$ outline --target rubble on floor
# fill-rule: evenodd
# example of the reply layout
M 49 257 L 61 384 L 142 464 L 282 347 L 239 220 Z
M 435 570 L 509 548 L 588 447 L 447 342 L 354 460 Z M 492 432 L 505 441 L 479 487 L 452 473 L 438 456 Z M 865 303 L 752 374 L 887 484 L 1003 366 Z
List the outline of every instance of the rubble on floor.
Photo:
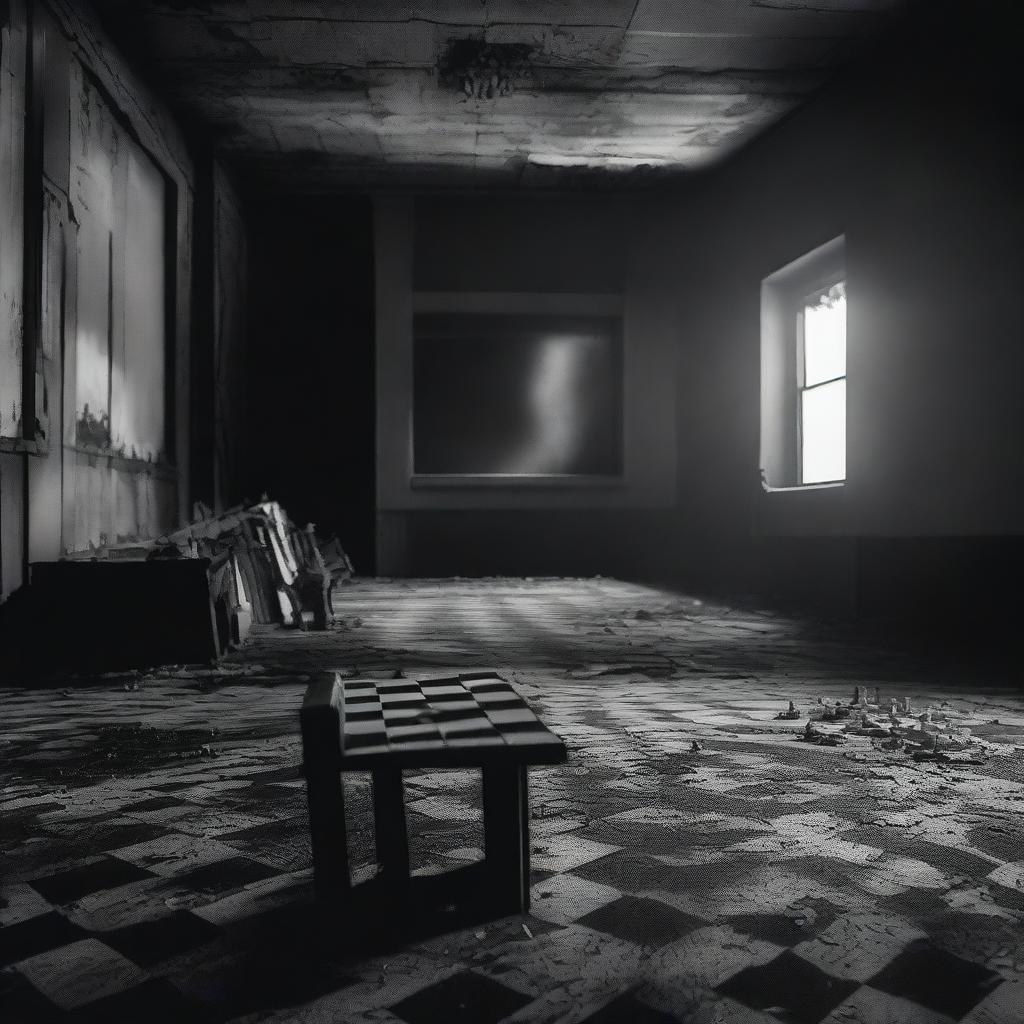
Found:
M 1002 747 L 972 734 L 968 715 L 958 712 L 946 700 L 939 709 L 929 705 L 919 712 L 915 711 L 913 698 L 906 695 L 893 696 L 884 702 L 879 688 L 868 689 L 857 686 L 849 703 L 820 696 L 797 740 L 822 746 L 837 746 L 847 744 L 850 737 L 864 737 L 874 741 L 870 746 L 875 750 L 906 755 L 916 762 L 930 761 L 940 763 L 979 763 Z M 777 720 L 793 720 L 801 715 L 791 700 L 788 710 L 777 713 Z

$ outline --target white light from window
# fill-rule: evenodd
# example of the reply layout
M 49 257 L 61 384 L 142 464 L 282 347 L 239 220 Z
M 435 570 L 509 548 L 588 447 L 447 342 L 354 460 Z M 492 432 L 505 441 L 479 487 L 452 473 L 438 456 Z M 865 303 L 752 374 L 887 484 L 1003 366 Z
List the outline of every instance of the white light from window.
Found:
M 808 387 L 846 376 L 846 299 L 844 282 L 834 286 L 815 303 L 804 308 L 804 386 Z
M 846 380 L 840 379 L 805 390 L 801 398 L 802 483 L 807 484 L 844 480 L 846 475 Z

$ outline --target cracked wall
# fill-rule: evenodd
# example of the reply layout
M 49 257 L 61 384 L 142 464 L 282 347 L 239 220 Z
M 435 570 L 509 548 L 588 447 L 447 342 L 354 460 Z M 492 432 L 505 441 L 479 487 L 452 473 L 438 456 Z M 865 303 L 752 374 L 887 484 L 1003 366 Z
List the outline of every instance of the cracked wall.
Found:
M 4 190 L 0 215 L 0 288 L 15 305 L 0 320 L 0 386 L 5 406 L 30 395 L 35 438 L 11 442 L 12 424 L 0 425 L 0 558 L 0 582 L 5 597 L 23 583 L 28 562 L 57 559 L 62 552 L 122 536 L 151 535 L 173 526 L 188 495 L 178 485 L 178 475 L 188 464 L 187 389 L 191 213 L 190 158 L 170 115 L 139 81 L 79 4 L 33 2 L 4 5 L 1 123 L 4 138 L 0 158 Z M 176 375 L 175 438 L 162 436 L 164 306 L 161 293 L 167 287 L 174 300 L 173 330 L 167 341 Z M 39 261 L 38 313 L 30 320 L 19 315 L 26 252 Z M 151 255 L 164 247 L 164 184 L 177 198 L 165 227 L 174 239 L 172 266 L 167 274 Z M 128 225 L 117 258 L 119 276 L 111 276 L 109 233 L 119 219 Z M 37 197 L 42 209 L 26 223 L 28 250 L 20 221 L 27 197 L 29 212 Z M 26 78 L 31 38 L 38 75 L 36 92 Z M 111 411 L 109 377 L 117 377 L 122 403 Z M 179 460 L 172 468 L 160 455 L 174 449 Z M 109 304 L 114 291 L 123 297 L 119 307 Z M 33 366 L 23 365 L 24 352 L 32 353 Z

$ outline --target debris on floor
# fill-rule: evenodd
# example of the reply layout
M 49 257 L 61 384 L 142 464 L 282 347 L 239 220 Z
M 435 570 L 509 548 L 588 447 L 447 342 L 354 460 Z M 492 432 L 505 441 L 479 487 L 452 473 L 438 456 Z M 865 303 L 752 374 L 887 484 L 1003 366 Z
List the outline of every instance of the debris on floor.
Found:
M 985 758 L 998 747 L 972 734 L 971 729 L 951 710 L 938 710 L 930 706 L 924 711 L 915 713 L 913 699 L 908 696 L 893 697 L 883 703 L 880 689 L 857 686 L 849 705 L 822 697 L 818 697 L 817 710 L 798 739 L 804 742 L 833 746 L 845 744 L 851 736 L 864 737 L 874 741 L 873 746 L 880 751 L 903 754 L 918 762 L 925 761 L 975 763 Z M 782 712 L 776 718 L 790 718 L 790 714 Z

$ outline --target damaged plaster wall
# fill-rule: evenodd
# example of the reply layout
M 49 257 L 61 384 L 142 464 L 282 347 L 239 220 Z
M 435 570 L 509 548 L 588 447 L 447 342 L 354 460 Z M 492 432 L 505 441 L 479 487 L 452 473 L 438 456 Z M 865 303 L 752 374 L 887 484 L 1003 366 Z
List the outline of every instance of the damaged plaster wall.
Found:
M 22 192 L 24 144 L 25 63 L 27 38 L 24 3 L 15 2 L 3 5 L 4 19 L 0 26 L 0 437 L 9 439 L 21 436 L 22 303 L 23 299 L 23 211 Z
M 659 198 L 646 209 L 652 268 L 673 300 L 679 349 L 679 533 L 676 546 L 680 566 L 693 580 L 762 593 L 796 588 L 815 599 L 830 593 L 840 602 L 864 602 L 863 569 L 870 538 L 893 538 L 903 549 L 931 537 L 936 554 L 949 539 L 1020 536 L 1024 495 L 1024 412 L 1018 384 L 1024 372 L 1018 297 L 1022 266 L 1024 152 L 1019 143 L 1019 91 L 1012 79 L 1013 55 L 1001 50 L 995 16 L 1009 7 L 986 3 L 991 19 L 957 17 L 933 37 L 922 23 L 912 43 L 894 46 L 892 59 L 838 86 L 764 136 L 668 209 Z M 761 279 L 841 233 L 845 234 L 848 290 L 848 472 L 845 487 L 766 494 L 758 477 Z M 877 565 L 876 595 L 888 589 L 893 603 L 915 603 L 944 573 L 917 558 L 917 584 Z M 949 90 L 949 54 L 964 54 L 955 90 Z M 961 587 L 956 606 L 981 598 L 977 588 Z
M 66 464 L 62 548 L 76 550 L 106 541 L 157 535 L 175 525 L 184 499 L 177 482 L 186 453 L 181 364 L 186 361 L 191 169 L 183 144 L 171 122 L 93 26 L 80 20 L 80 9 L 54 5 L 62 33 L 71 39 L 69 223 L 73 234 L 75 300 L 66 338 L 64 459 Z M 173 319 L 164 315 L 168 288 L 176 300 Z M 174 389 L 166 389 L 165 375 L 170 367 L 178 370 Z M 176 410 L 164 409 L 167 391 L 176 397 Z M 165 337 L 167 323 L 174 322 L 177 336 Z M 177 266 L 164 268 L 164 257 L 170 253 Z M 173 422 L 177 436 L 166 437 L 165 427 Z M 176 239 L 176 246 L 166 246 L 165 230 Z
M 25 61 L 27 36 L 24 2 L 13 0 L 0 8 L 0 600 L 14 590 L 23 582 L 25 456 L 17 451 L 22 429 L 22 347 L 23 255 L 24 249 L 22 183 L 24 160 L 24 118 L 20 116 L 25 104 Z
M 121 536 L 153 535 L 176 524 L 189 497 L 177 482 L 188 460 L 187 358 L 191 222 L 191 165 L 183 139 L 169 113 L 139 81 L 80 3 L 17 1 L 3 5 L 0 48 L 0 289 L 3 305 L 0 334 L 0 596 L 6 597 L 24 583 L 27 564 Z M 23 335 L 26 289 L 26 251 L 39 261 L 38 313 L 29 339 Z M 117 439 L 117 446 L 96 444 L 80 430 L 85 401 Z M 119 216 L 126 226 L 117 259 L 120 277 L 112 275 L 110 228 Z M 163 360 L 164 294 L 173 300 L 171 359 Z M 166 370 L 174 372 L 174 415 L 165 418 L 161 411 Z M 123 401 L 110 424 L 109 377 L 119 377 Z M 34 437 L 29 438 L 22 421 L 23 395 L 30 396 Z M 170 254 L 171 268 L 165 275 L 150 254 L 162 250 Z M 28 79 L 30 54 L 37 71 L 35 92 Z M 42 211 L 25 220 L 38 196 Z M 163 436 L 165 422 L 174 424 L 174 436 Z M 164 247 L 165 225 L 175 244 Z M 119 288 L 120 305 L 109 301 Z
M 661 543 L 675 496 L 674 339 L 662 299 L 651 292 L 642 274 L 644 239 L 636 233 L 632 201 L 612 196 L 564 195 L 519 194 L 418 196 L 414 199 L 382 198 L 377 201 L 378 560 L 380 573 L 412 575 L 518 573 L 657 575 L 661 567 Z M 455 309 L 483 301 L 527 313 L 553 310 L 578 315 L 600 309 L 621 313 L 623 321 L 623 413 L 624 473 L 621 481 L 595 486 L 490 486 L 471 483 L 441 486 L 412 481 L 410 426 L 412 419 L 412 314 L 417 305 L 440 301 Z
M 187 355 L 191 221 L 191 165 L 183 139 L 167 111 L 138 80 L 80 4 L 35 0 L 30 9 L 36 28 L 36 59 L 42 61 L 41 93 L 25 123 L 40 134 L 43 215 L 40 219 L 41 301 L 35 352 L 35 443 L 30 454 L 2 455 L 0 490 L 4 597 L 23 582 L 25 562 L 57 559 L 62 552 L 121 537 L 152 536 L 175 525 L 188 498 L 177 482 L 188 455 Z M 20 55 L 14 103 L 25 111 L 27 35 L 23 32 L 14 45 L 4 36 L 4 69 Z M 1 159 L 12 163 L 3 183 L 18 192 L 14 208 L 20 211 L 25 196 L 18 176 L 31 166 L 17 147 L 4 145 Z M 6 356 L 2 376 L 5 385 L 24 376 Z M 3 287 L 24 260 L 5 257 Z M 172 416 L 163 416 L 165 390 L 176 404 Z M 82 431 L 88 401 L 93 431 Z M 174 317 L 165 317 L 165 294 L 172 299 Z M 174 324 L 166 343 L 172 357 L 165 360 L 165 324 Z M 113 389 L 122 397 L 111 413 L 109 397 Z M 122 224 L 120 245 L 112 245 L 116 224 Z M 165 388 L 164 373 L 175 373 L 173 387 Z M 169 253 L 170 271 L 164 274 L 163 253 Z M 14 317 L 4 317 L 3 329 L 9 333 Z M 174 424 L 174 435 L 164 436 L 166 423 Z M 165 229 L 174 243 L 165 245 Z

